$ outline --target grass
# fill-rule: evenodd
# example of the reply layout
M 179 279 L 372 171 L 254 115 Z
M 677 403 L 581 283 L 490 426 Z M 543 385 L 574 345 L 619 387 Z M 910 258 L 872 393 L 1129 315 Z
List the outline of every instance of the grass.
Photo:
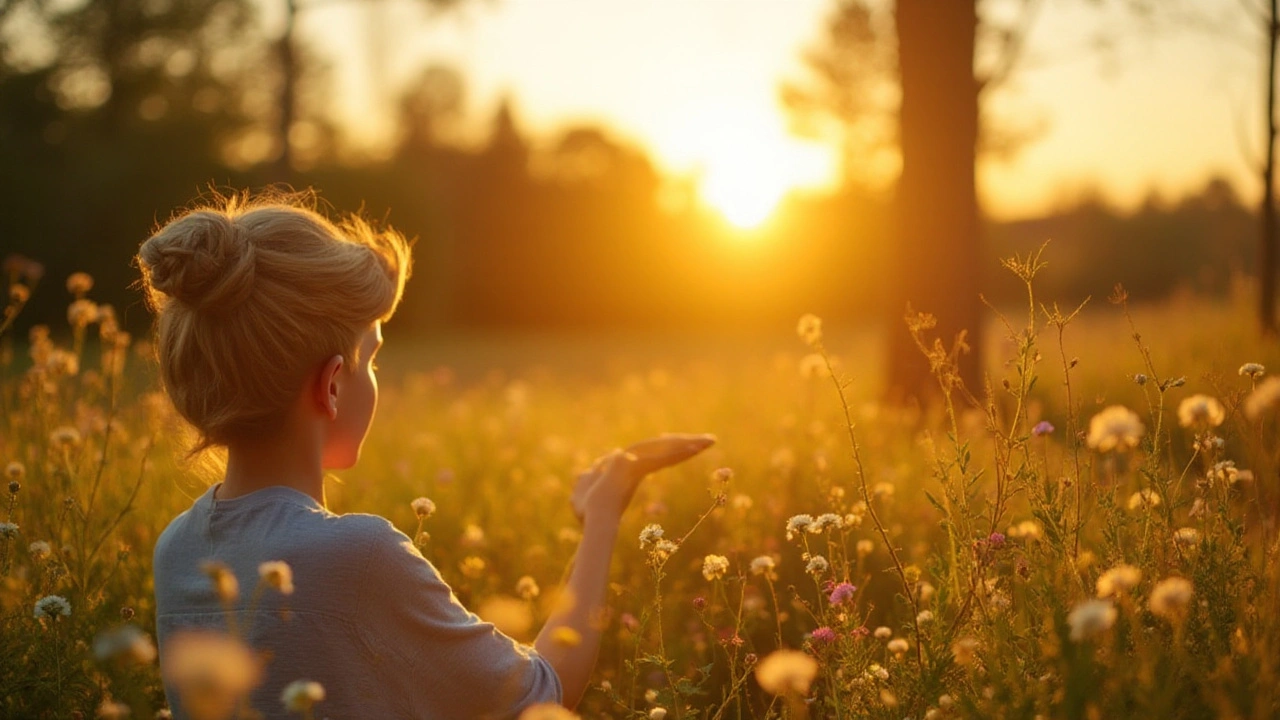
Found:
M 528 576 L 542 588 L 555 588 L 578 536 L 567 499 L 574 472 L 607 449 L 662 431 L 715 432 L 720 443 L 694 462 L 649 479 L 635 500 L 615 555 L 609 628 L 582 716 L 701 718 L 828 717 L 1186 717 L 1268 718 L 1280 715 L 1280 593 L 1276 408 L 1250 418 L 1243 410 L 1256 382 L 1237 370 L 1249 361 L 1280 369 L 1276 346 L 1256 340 L 1245 290 L 1224 302 L 1185 297 L 1141 308 L 1094 299 L 1058 333 L 1051 309 L 1029 295 L 1028 306 L 993 317 L 987 354 L 993 392 L 960 388 L 939 354 L 939 381 L 949 400 L 926 408 L 877 403 L 880 351 L 871 331 L 829 327 L 808 346 L 787 327 L 770 337 L 497 335 L 401 342 L 390 325 L 380 410 L 359 465 L 326 483 L 331 510 L 381 513 L 411 535 L 470 608 L 490 608 Z M 109 322 L 74 327 L 61 356 L 48 341 L 9 345 L 0 381 L 0 462 L 20 488 L 3 496 L 12 528 L 0 542 L 0 715 L 20 717 L 110 714 L 118 702 L 145 718 L 164 706 L 158 667 L 143 638 L 103 634 L 123 625 L 154 633 L 150 559 L 155 537 L 211 479 L 183 463 L 171 411 L 152 390 L 145 348 L 133 343 L 125 368 L 103 367 L 99 347 L 127 344 Z M 1182 403 L 1202 393 L 1216 406 L 1188 427 L 1178 420 Z M 1113 404 L 1131 409 L 1108 431 L 1091 429 L 1091 419 Z M 409 501 L 430 496 L 438 511 L 420 522 Z M 675 549 L 639 538 L 648 525 L 659 525 Z M 68 601 L 68 615 L 36 604 L 52 594 Z M 1012 266 L 1033 288 L 1036 257 Z M 537 618 L 548 613 L 546 592 L 528 603 Z M 917 324 L 924 348 L 932 348 L 926 322 Z M 1109 436 L 1119 449 L 1096 447 Z

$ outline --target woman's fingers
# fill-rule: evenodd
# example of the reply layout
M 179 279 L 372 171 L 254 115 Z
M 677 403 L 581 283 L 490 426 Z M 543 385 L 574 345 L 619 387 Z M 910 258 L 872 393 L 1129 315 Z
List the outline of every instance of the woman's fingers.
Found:
M 640 475 L 648 474 L 684 461 L 701 452 L 715 443 L 715 436 L 708 434 L 664 434 L 659 437 L 647 439 L 628 446 L 625 450 L 626 458 Z

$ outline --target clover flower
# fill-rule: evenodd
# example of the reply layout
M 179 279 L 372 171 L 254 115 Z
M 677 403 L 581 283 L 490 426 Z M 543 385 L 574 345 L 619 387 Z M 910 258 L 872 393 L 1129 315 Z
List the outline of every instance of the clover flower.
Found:
M 837 639 L 837 635 L 833 629 L 827 626 L 821 626 L 812 631 L 810 635 L 812 640 L 825 644 L 829 644 L 833 642 Z
M 1087 442 L 1089 447 L 1100 452 L 1107 452 L 1111 451 L 1124 452 L 1136 447 L 1145 432 L 1145 427 L 1136 414 L 1124 406 L 1114 405 L 1106 408 L 1091 418 Z

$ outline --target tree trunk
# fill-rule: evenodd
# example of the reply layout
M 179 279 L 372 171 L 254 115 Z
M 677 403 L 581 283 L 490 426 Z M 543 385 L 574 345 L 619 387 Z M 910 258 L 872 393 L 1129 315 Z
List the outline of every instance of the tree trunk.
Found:
M 967 329 L 970 352 L 959 357 L 960 376 L 976 392 L 980 392 L 981 304 L 978 295 L 982 271 L 975 177 L 975 158 L 978 128 L 978 85 L 973 72 L 975 36 L 977 25 L 976 0 L 897 0 L 896 17 L 902 97 L 899 121 L 903 165 L 896 196 L 897 223 L 893 290 L 889 307 L 888 393 L 897 398 L 937 394 L 937 384 L 930 374 L 928 363 L 911 338 L 903 321 L 906 306 L 937 316 L 936 334 L 950 347 L 959 332 Z
M 1266 110 L 1266 160 L 1263 172 L 1264 189 L 1261 204 L 1261 235 L 1259 239 L 1259 268 L 1260 292 L 1259 321 L 1264 334 L 1274 334 L 1277 328 L 1276 321 L 1276 249 L 1277 244 L 1274 193 L 1276 128 L 1275 106 L 1277 46 L 1280 35 L 1280 25 L 1277 21 L 1277 0 L 1271 0 L 1268 21 L 1268 45 Z
M 274 181 L 282 183 L 289 183 L 293 175 L 291 145 L 289 135 L 295 116 L 295 101 L 297 72 L 294 54 L 293 39 L 297 10 L 296 0 L 286 0 L 286 17 L 284 30 L 278 44 L 278 54 L 281 74 L 280 109 L 278 132 L 281 147 L 274 171 Z

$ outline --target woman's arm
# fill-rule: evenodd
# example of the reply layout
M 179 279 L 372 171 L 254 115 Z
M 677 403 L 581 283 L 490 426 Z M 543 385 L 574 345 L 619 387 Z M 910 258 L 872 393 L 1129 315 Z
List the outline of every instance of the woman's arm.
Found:
M 584 531 L 561 600 L 535 641 L 534 647 L 554 668 L 561 682 L 564 706 L 575 708 L 587 687 L 598 651 L 604 626 L 605 597 L 610 561 L 622 515 L 629 504 L 641 479 L 652 472 L 684 461 L 713 444 L 715 439 L 706 435 L 667 435 L 630 446 L 626 451 L 615 451 L 603 457 L 579 477 L 572 501 L 575 512 L 584 522 Z

